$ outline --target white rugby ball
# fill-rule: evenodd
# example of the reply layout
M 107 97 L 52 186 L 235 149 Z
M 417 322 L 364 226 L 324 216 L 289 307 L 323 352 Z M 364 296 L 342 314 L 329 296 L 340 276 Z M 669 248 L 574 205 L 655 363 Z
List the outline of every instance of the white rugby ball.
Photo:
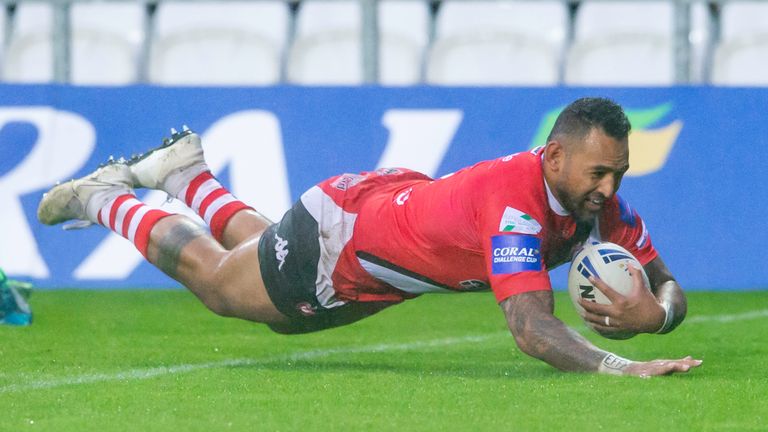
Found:
M 591 276 L 596 277 L 621 294 L 627 295 L 632 287 L 632 278 L 629 273 L 629 264 L 640 269 L 646 288 L 650 286 L 647 276 L 641 264 L 632 254 L 622 247 L 616 244 L 608 242 L 594 242 L 584 246 L 573 258 L 568 277 L 568 288 L 571 299 L 580 316 L 584 316 L 585 311 L 578 302 L 579 298 L 602 304 L 611 304 L 610 300 L 598 289 L 593 286 L 587 279 Z M 589 323 L 585 323 L 590 327 Z

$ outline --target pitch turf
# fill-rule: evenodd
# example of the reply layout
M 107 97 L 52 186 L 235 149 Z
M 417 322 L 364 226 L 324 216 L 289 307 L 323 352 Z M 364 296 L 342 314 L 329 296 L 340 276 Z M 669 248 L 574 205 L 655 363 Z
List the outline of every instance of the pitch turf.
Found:
M 36 293 L 32 299 L 36 322 L 29 328 L 0 327 L 0 430 L 92 431 L 218 431 L 467 430 L 546 430 L 739 431 L 768 429 L 768 381 L 767 376 L 768 292 L 724 293 L 690 293 L 689 321 L 670 336 L 640 336 L 628 341 L 609 341 L 587 332 L 598 345 L 637 360 L 692 354 L 705 360 L 702 367 L 686 375 L 648 379 L 561 373 L 518 352 L 499 311 L 490 294 L 421 297 L 349 327 L 303 336 L 279 336 L 258 325 L 213 316 L 185 291 L 52 291 Z M 567 298 L 558 292 L 558 316 L 584 331 Z

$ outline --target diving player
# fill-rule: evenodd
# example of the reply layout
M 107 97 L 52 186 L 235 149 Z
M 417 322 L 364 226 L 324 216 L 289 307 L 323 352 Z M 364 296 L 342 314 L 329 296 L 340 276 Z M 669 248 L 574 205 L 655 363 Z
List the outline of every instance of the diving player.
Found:
M 74 219 L 100 224 L 129 239 L 149 261 L 187 287 L 215 313 L 265 323 L 279 333 L 304 333 L 351 323 L 402 301 L 428 292 L 457 292 L 492 289 L 520 349 L 560 369 L 646 376 L 683 372 L 702 363 L 689 357 L 675 360 L 631 361 L 597 348 L 553 316 L 553 297 L 547 271 L 567 261 L 589 236 L 622 245 L 640 260 L 650 280 L 651 290 L 644 289 L 639 272 L 633 272 L 635 287 L 624 297 L 597 279 L 594 284 L 614 300 L 612 305 L 583 304 L 587 319 L 606 337 L 624 338 L 639 333 L 667 333 L 681 323 L 686 313 L 686 297 L 653 246 L 641 216 L 616 194 L 627 168 L 629 122 L 620 106 L 604 98 L 584 98 L 571 103 L 558 117 L 545 147 L 481 162 L 438 180 L 400 167 L 356 174 L 344 174 L 325 180 L 304 193 L 278 223 L 273 223 L 233 196 L 208 170 L 199 137 L 188 129 L 174 134 L 168 142 L 135 161 L 111 163 L 80 179 L 56 186 L 43 197 L 38 210 L 39 221 L 50 225 Z M 188 218 L 145 206 L 132 192 L 139 187 L 162 190 L 186 203 L 210 226 L 210 234 Z

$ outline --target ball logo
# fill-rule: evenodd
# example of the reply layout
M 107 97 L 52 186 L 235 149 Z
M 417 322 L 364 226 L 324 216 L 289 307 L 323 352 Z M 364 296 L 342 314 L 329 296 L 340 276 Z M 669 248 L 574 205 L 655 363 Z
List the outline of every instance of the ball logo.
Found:
M 595 301 L 594 288 L 592 285 L 580 285 L 579 288 L 580 297 L 586 300 L 589 300 L 593 302 Z

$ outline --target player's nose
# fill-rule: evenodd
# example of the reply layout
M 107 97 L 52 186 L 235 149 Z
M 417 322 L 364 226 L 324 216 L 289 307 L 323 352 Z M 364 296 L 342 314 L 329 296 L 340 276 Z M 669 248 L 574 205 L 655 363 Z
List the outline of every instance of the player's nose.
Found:
M 605 175 L 601 180 L 596 191 L 601 194 L 607 199 L 610 199 L 616 191 L 616 183 L 612 177 Z

